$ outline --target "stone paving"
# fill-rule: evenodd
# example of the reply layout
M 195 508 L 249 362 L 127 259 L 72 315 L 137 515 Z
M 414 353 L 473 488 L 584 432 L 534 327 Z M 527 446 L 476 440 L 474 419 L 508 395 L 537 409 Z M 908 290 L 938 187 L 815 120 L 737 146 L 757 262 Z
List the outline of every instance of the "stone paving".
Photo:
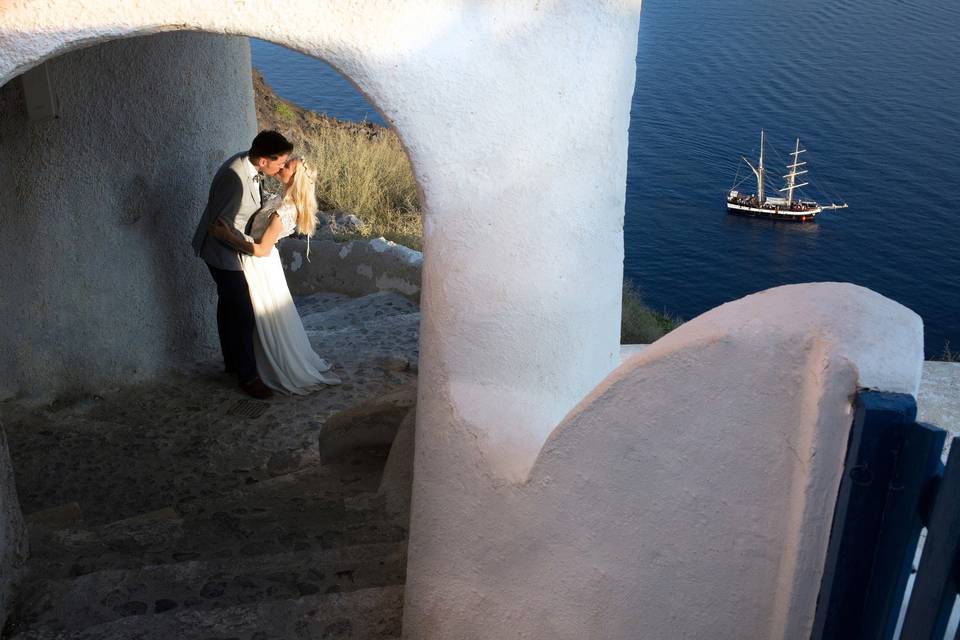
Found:
M 307 638 L 389 638 L 399 635 L 405 560 L 406 524 L 387 514 L 377 490 L 388 448 L 362 448 L 336 464 L 320 465 L 318 437 L 324 422 L 332 415 L 416 382 L 417 373 L 419 310 L 415 304 L 397 294 L 381 293 L 358 298 L 323 293 L 296 300 L 314 350 L 331 362 L 344 383 L 303 396 L 280 396 L 263 403 L 245 397 L 216 362 L 199 362 L 161 381 L 112 389 L 43 406 L 0 404 L 0 412 L 8 437 L 21 504 L 30 524 L 31 554 L 27 579 L 4 638 Z
M 926 361 L 923 366 L 921 384 L 917 399 L 919 420 L 934 424 L 948 431 L 954 436 L 960 436 L 960 362 Z
M 43 407 L 25 407 L 10 403 L 0 404 L 0 412 L 8 435 L 22 508 L 26 514 L 72 502 L 80 502 L 85 524 L 100 524 L 188 501 L 219 494 L 234 487 L 295 470 L 318 459 L 317 440 L 322 423 L 334 413 L 416 380 L 419 312 L 414 304 L 396 294 L 377 294 L 355 299 L 324 293 L 297 300 L 314 349 L 332 363 L 344 383 L 303 396 L 277 396 L 265 404 L 250 400 L 236 388 L 233 377 L 221 373 L 221 364 L 205 361 L 158 382 L 116 389 Z M 252 419 L 228 414 L 239 402 L 265 409 L 262 415 Z

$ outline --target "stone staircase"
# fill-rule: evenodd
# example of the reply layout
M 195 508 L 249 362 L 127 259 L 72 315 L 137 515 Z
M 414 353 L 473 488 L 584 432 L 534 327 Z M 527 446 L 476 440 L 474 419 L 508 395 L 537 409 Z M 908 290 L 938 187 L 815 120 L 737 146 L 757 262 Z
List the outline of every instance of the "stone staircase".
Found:
M 376 493 L 384 451 L 357 452 L 346 464 L 306 468 L 218 496 L 94 527 L 53 529 L 31 524 L 31 562 L 10 627 L 10 637 L 19 640 L 57 638 L 211 638 L 220 634 L 240 638 L 387 638 L 399 636 L 405 563 L 406 529 L 385 514 L 381 497 Z
M 416 383 L 416 306 L 391 293 L 356 299 L 320 295 L 297 301 L 315 349 L 334 363 L 345 384 L 302 397 L 279 397 L 268 403 L 247 402 L 213 363 L 202 363 L 162 382 L 121 388 L 40 407 L 2 405 L 23 511 L 28 514 L 31 557 L 3 638 L 11 640 L 86 639 L 384 639 L 400 637 L 407 534 L 405 518 L 387 510 L 380 485 L 390 446 L 362 442 L 344 454 L 344 435 L 338 438 L 338 457 L 321 462 L 320 431 L 330 416 L 355 413 L 363 406 Z
M 294 638 L 319 638 L 330 639 L 353 638 L 399 638 L 402 586 L 368 589 L 346 593 L 307 597 L 279 602 L 262 602 L 204 612 L 192 609 L 166 615 L 127 617 L 67 635 L 23 635 L 16 638 L 69 638 L 73 640 L 170 640 L 204 640 L 236 638 L 249 638 L 253 640 L 284 640 Z

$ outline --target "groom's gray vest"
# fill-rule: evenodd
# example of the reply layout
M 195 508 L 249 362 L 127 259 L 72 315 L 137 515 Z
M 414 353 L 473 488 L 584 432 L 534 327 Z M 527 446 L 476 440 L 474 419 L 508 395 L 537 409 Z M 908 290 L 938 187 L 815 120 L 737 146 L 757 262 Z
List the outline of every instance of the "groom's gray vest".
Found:
M 253 240 L 244 234 L 249 218 L 260 208 L 261 196 L 260 186 L 248 174 L 245 163 L 248 163 L 246 154 L 237 154 L 225 162 L 216 173 L 209 192 L 208 202 L 194 236 L 192 243 L 195 253 L 203 259 L 211 266 L 224 270 L 241 271 L 242 267 L 238 253 L 208 234 L 208 227 L 220 217 L 237 231 L 238 236 L 242 236 L 248 240 Z

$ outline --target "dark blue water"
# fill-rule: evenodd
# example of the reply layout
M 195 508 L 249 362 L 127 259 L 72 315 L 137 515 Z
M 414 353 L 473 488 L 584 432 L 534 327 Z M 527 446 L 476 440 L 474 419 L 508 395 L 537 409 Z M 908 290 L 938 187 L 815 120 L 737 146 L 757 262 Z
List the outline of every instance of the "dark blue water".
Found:
M 384 121 L 370 104 L 345 77 L 328 65 L 316 59 L 268 42 L 250 39 L 253 64 L 263 75 L 266 81 L 278 95 L 303 107 L 348 121 L 372 121 L 384 127 Z
M 960 348 L 960 42 L 960 4 L 953 0 L 806 0 L 800 4 L 789 0 L 647 0 L 644 4 L 637 59 L 637 84 L 631 119 L 625 231 L 625 275 L 638 285 L 647 303 L 689 319 L 721 303 L 780 284 L 814 281 L 849 281 L 869 287 L 912 308 L 925 319 L 927 357 L 942 354 L 945 340 Z M 740 154 L 755 158 L 761 127 L 767 131 L 768 166 L 775 175 L 797 135 L 804 144 L 814 187 L 808 195 L 839 195 L 851 208 L 822 214 L 815 225 L 794 225 L 724 215 L 724 194 L 732 185 Z M 254 63 L 282 97 L 344 119 L 380 119 L 352 86 L 326 65 L 272 45 L 253 41 Z

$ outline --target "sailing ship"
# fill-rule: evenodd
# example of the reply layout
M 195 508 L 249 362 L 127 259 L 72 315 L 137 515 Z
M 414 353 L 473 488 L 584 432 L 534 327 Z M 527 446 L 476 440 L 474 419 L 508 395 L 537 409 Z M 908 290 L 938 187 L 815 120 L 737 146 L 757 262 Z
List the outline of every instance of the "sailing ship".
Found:
M 764 133 L 761 129 L 759 161 L 756 166 L 744 157 L 740 157 L 752 171 L 757 181 L 756 193 L 750 194 L 737 191 L 738 182 L 729 192 L 727 199 L 727 212 L 731 214 L 797 222 L 812 222 L 821 211 L 848 208 L 846 203 L 821 204 L 813 200 L 797 197 L 797 193 L 800 188 L 807 186 L 810 182 L 798 182 L 798 177 L 807 174 L 806 162 L 800 160 L 800 155 L 807 150 L 800 148 L 800 141 L 797 137 L 794 151 L 790 154 L 792 162 L 786 165 L 788 172 L 783 177 L 786 181 L 784 187 L 777 191 L 785 196 L 766 196 L 764 185 L 766 174 L 764 162 Z

